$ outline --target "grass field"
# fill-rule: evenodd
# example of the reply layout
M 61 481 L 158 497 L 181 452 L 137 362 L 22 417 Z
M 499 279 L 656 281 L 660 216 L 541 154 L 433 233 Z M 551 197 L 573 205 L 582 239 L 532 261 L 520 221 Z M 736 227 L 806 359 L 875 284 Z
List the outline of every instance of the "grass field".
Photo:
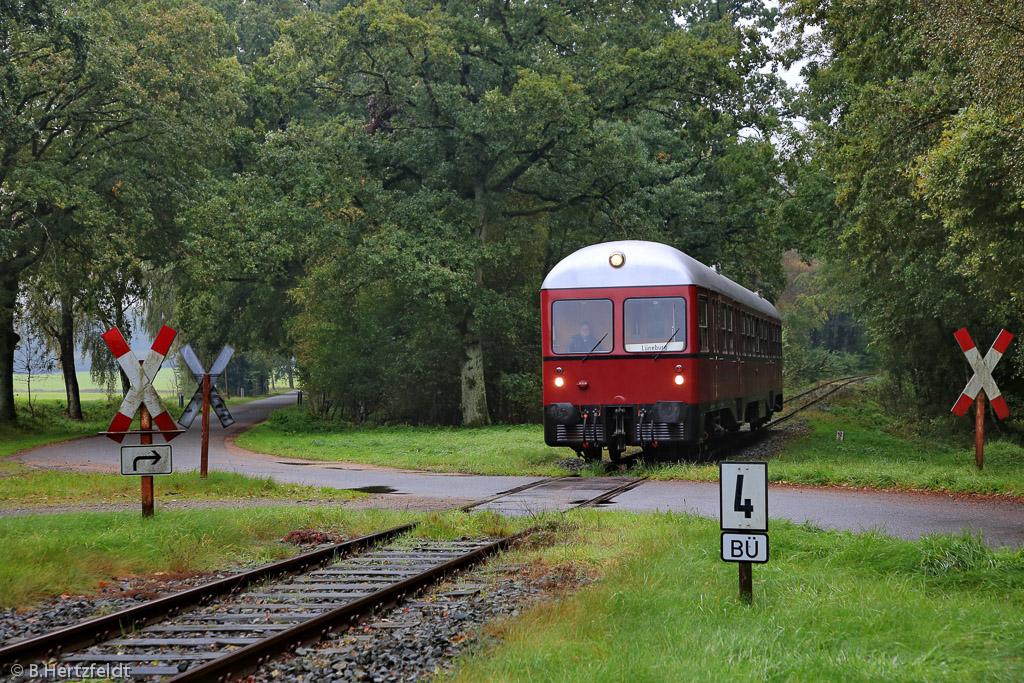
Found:
M 540 605 L 516 619 L 490 628 L 491 639 L 442 681 L 711 681 L 1021 680 L 1024 676 L 1024 552 L 991 551 L 973 537 L 929 537 L 910 543 L 878 535 L 829 532 L 772 521 L 770 563 L 754 567 L 754 603 L 748 607 L 737 599 L 737 566 L 719 560 L 719 531 L 715 521 L 679 514 L 641 515 L 603 511 L 571 513 L 559 533 L 532 559 L 567 574 L 585 573 L 599 580 L 574 596 Z
M 542 429 L 533 425 L 499 426 L 474 429 L 411 427 L 404 426 L 367 429 L 335 429 L 310 420 L 301 406 L 292 406 L 272 414 L 269 420 L 240 436 L 236 444 L 248 449 L 278 455 L 330 461 L 339 460 L 437 472 L 459 472 L 490 475 L 503 474 L 553 476 L 569 473 L 559 462 L 573 455 L 568 449 L 553 449 L 544 445 Z
M 60 372 L 41 375 L 31 375 L 31 388 L 33 400 L 37 397 L 47 399 L 66 396 L 63 376 Z M 107 400 L 107 388 L 95 382 L 88 371 L 78 371 L 76 374 L 78 379 L 82 401 Z M 154 386 L 162 396 L 173 396 L 178 392 L 173 370 L 165 367 L 159 370 Z M 28 376 L 24 374 L 15 374 L 14 381 L 15 397 L 19 399 L 28 399 Z M 194 390 L 194 386 L 181 388 L 190 394 Z M 121 389 L 116 388 L 118 395 Z
M 1008 440 L 992 440 L 986 445 L 985 468 L 979 472 L 973 464 L 973 449 L 951 444 L 949 424 L 942 439 L 926 435 L 909 436 L 886 412 L 870 387 L 855 387 L 836 395 L 827 406 L 805 413 L 806 433 L 789 441 L 781 452 L 769 460 L 768 474 L 772 481 L 805 485 L 984 493 L 1024 496 L 1024 448 Z M 361 429 L 329 426 L 311 420 L 300 407 L 294 406 L 271 415 L 271 419 L 242 436 L 238 442 L 242 447 L 276 455 L 367 463 L 423 470 L 473 473 L 548 476 L 568 473 L 559 463 L 574 456 L 570 450 L 545 447 L 540 425 L 498 426 L 476 429 L 394 427 Z M 717 464 L 682 463 L 635 467 L 629 473 L 649 476 L 658 480 L 718 480 Z M 591 468 L 585 474 L 604 475 L 604 468 Z M 846 433 L 843 442 L 835 438 L 839 429 Z
M 66 393 L 62 373 L 52 373 L 43 375 L 32 375 L 31 380 L 32 400 L 40 399 L 45 400 L 56 399 L 65 400 Z M 171 368 L 164 367 L 159 370 L 154 386 L 165 401 L 182 393 L 188 400 L 197 387 L 196 383 L 191 379 L 179 385 Z M 106 401 L 109 397 L 107 387 L 96 383 L 88 371 L 80 371 L 76 373 L 79 384 L 81 401 L 85 402 L 94 401 Z M 28 400 L 28 376 L 23 374 L 14 374 L 15 399 Z M 229 406 L 267 397 L 261 396 L 241 398 L 234 396 L 227 401 Z M 276 395 L 291 390 L 280 387 L 269 395 Z M 116 386 L 114 392 L 116 396 L 120 397 L 120 386 Z

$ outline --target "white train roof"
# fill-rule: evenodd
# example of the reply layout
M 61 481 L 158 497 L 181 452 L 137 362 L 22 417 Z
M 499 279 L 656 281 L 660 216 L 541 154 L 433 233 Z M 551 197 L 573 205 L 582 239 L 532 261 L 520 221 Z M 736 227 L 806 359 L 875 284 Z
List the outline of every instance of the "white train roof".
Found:
M 738 302 L 773 318 L 780 317 L 776 308 L 762 297 L 727 278 L 684 253 L 670 246 L 654 242 L 626 240 L 597 244 L 583 248 L 566 257 L 551 269 L 541 285 L 544 290 L 658 286 L 677 286 L 694 285 L 718 292 Z M 609 261 L 610 257 L 616 251 L 622 252 L 625 259 L 622 267 L 614 268 Z

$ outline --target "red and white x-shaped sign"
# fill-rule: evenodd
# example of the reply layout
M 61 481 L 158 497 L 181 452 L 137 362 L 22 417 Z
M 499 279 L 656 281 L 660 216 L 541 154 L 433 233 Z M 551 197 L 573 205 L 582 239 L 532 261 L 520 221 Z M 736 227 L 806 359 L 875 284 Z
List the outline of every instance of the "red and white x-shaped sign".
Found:
M 1005 419 L 1009 414 L 1008 408 L 991 374 L 1012 340 L 1014 335 L 1002 329 L 992 346 L 983 359 L 965 327 L 964 328 L 955 333 L 954 335 L 975 373 L 953 407 L 952 412 L 960 417 L 964 416 L 981 389 L 983 389 L 999 419 Z
M 121 406 L 111 422 L 107 436 L 117 442 L 122 442 L 140 406 L 144 404 L 150 413 L 157 428 L 168 441 L 177 436 L 178 431 L 174 421 L 165 408 L 153 384 L 162 363 L 176 335 L 176 331 L 163 325 L 145 360 L 141 365 L 120 332 L 116 327 L 101 335 L 130 381 L 131 389 L 124 397 Z

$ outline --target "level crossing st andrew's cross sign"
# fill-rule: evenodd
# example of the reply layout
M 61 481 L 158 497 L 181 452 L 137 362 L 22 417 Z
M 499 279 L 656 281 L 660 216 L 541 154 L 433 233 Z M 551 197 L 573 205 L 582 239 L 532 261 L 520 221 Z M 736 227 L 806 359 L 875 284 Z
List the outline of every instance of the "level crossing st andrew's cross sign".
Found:
M 1009 415 L 1008 407 L 991 374 L 1015 336 L 1004 329 L 999 334 L 983 359 L 966 328 L 963 328 L 953 334 L 975 373 L 966 386 L 952 409 L 953 413 L 960 417 L 964 416 L 982 389 L 985 393 L 999 419 L 1006 419 Z
M 209 375 L 209 403 L 224 428 L 233 424 L 234 420 L 222 398 L 214 385 L 226 368 L 234 352 L 230 346 L 224 346 L 207 374 L 196 354 L 189 344 L 180 350 L 181 356 L 198 384 L 196 391 L 178 422 L 183 427 L 187 429 L 191 426 L 195 418 L 203 407 L 203 397 L 204 375 Z
M 122 442 L 140 406 L 145 404 L 158 430 L 168 442 L 180 433 L 153 385 L 161 365 L 177 333 L 166 325 L 161 328 L 147 356 L 141 364 L 117 327 L 113 327 L 102 336 L 130 382 L 131 388 L 125 396 L 118 411 L 115 415 L 106 434 L 110 438 L 118 443 Z
M 976 402 L 976 414 L 975 463 L 979 470 L 983 468 L 984 426 L 985 398 L 990 400 L 993 409 L 1000 420 L 1009 417 L 1009 411 L 1006 403 L 992 376 L 992 372 L 1006 351 L 1014 335 L 1002 329 L 983 359 L 965 327 L 954 333 L 955 338 L 975 373 L 962 392 L 951 411 L 959 417 L 966 415 L 972 403 Z
M 226 405 L 214 386 L 215 382 L 224 371 L 234 352 L 230 346 L 225 345 L 207 374 L 190 344 L 180 350 L 183 359 L 199 385 L 178 423 L 186 429 L 190 427 L 198 414 L 202 413 L 202 425 L 200 463 L 201 478 L 206 478 L 208 474 L 209 446 L 209 406 L 213 408 L 224 429 L 235 422 Z

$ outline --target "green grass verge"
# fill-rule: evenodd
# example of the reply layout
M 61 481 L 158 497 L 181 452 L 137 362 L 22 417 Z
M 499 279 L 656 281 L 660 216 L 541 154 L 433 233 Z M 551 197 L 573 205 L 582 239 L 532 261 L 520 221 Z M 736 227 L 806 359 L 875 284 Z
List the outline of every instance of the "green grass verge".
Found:
M 872 387 L 855 387 L 836 395 L 827 407 L 807 412 L 802 418 L 810 431 L 793 439 L 771 460 L 768 469 L 770 481 L 806 485 L 996 494 L 1024 497 L 1024 448 L 1007 439 L 987 442 L 983 472 L 974 467 L 973 448 L 949 443 L 958 441 L 954 423 L 935 426 L 939 436 L 911 435 L 883 409 Z M 259 452 L 321 460 L 346 461 L 425 470 L 482 474 L 550 476 L 568 473 L 559 463 L 573 455 L 569 449 L 544 446 L 542 427 L 533 425 L 497 426 L 478 429 L 394 427 L 361 429 L 314 422 L 299 406 L 293 406 L 273 414 L 268 421 L 242 436 L 237 444 Z M 646 475 L 656 480 L 718 481 L 717 463 L 665 464 L 632 468 L 629 474 Z M 583 474 L 605 475 L 605 467 L 593 467 Z M 843 442 L 835 439 L 838 430 L 846 432 Z
M 544 445 L 542 428 L 533 425 L 497 426 L 473 429 L 413 427 L 404 426 L 363 429 L 336 427 L 313 421 L 301 406 L 291 406 L 271 414 L 268 421 L 246 432 L 236 442 L 240 447 L 276 455 L 330 461 L 339 460 L 437 472 L 458 472 L 488 475 L 522 475 L 555 476 L 569 473 L 557 463 L 573 454 L 567 449 L 554 449 Z
M 161 511 L 146 521 L 137 513 L 90 513 L 0 518 L 0 536 L 3 540 L 3 551 L 0 555 L 0 607 L 22 607 L 55 595 L 91 591 L 105 582 L 135 575 L 202 572 L 242 564 L 258 564 L 294 554 L 298 547 L 280 541 L 290 530 L 312 528 L 327 530 L 352 538 L 408 522 L 419 516 L 412 513 L 392 510 L 346 511 L 319 506 L 252 508 L 241 510 L 189 510 Z M 420 536 L 449 539 L 470 535 L 497 533 L 506 534 L 530 524 L 528 520 L 504 520 L 493 514 L 477 515 L 455 513 L 431 516 L 415 533 Z
M 932 439 L 918 434 L 911 436 L 888 415 L 870 386 L 856 388 L 837 395 L 827 407 L 809 412 L 802 418 L 810 429 L 808 433 L 789 442 L 781 453 L 770 459 L 768 467 L 769 479 L 774 482 L 816 486 L 855 487 L 1006 495 L 1024 497 L 1024 448 L 1007 439 L 989 441 L 985 447 L 984 470 L 975 468 L 973 444 L 950 445 L 958 440 L 948 425 L 938 425 L 935 430 L 943 435 Z M 713 464 L 681 464 L 642 468 L 638 472 L 660 480 L 683 479 L 718 481 L 718 467 Z M 837 440 L 837 431 L 844 431 L 844 440 Z
M 139 500 L 139 477 L 125 477 L 117 474 L 84 473 L 35 469 L 24 467 L 0 469 L 0 510 L 14 507 L 112 503 Z M 155 497 L 159 501 L 208 500 L 303 500 L 360 498 L 368 495 L 362 493 L 280 483 L 270 479 L 252 478 L 240 474 L 214 471 L 204 480 L 195 472 L 183 472 L 155 477 Z
M 30 406 L 27 400 L 16 399 L 18 422 L 13 425 L 0 425 L 0 458 L 27 449 L 71 439 L 95 435 L 99 432 L 107 429 L 120 404 L 120 396 L 109 401 L 105 395 L 95 395 L 92 400 L 82 402 L 84 421 L 69 420 L 64 414 L 66 410 L 66 400 L 50 398 L 33 399 Z M 230 407 L 269 397 L 257 396 L 241 398 L 236 397 L 225 401 Z M 177 403 L 165 402 L 175 416 L 178 412 Z M 131 426 L 132 430 L 138 428 L 139 424 L 137 416 Z M 269 395 L 274 396 L 287 392 L 283 390 Z
M 95 401 L 83 404 L 83 412 L 84 420 L 80 422 L 68 419 L 62 414 L 66 409 L 66 403 L 62 400 L 37 400 L 33 399 L 31 411 L 25 401 L 15 401 L 19 421 L 14 425 L 0 425 L 0 458 L 26 449 L 70 439 L 94 435 L 99 431 L 107 429 L 113 415 L 119 406 L 105 401 Z
M 577 528 L 539 552 L 541 559 L 565 572 L 599 574 L 599 580 L 574 596 L 535 607 L 517 619 L 490 630 L 494 638 L 444 678 L 459 681 L 576 681 L 803 680 L 809 681 L 910 680 L 1021 680 L 1024 676 L 1024 647 L 1019 636 L 1024 626 L 1024 552 L 992 551 L 974 537 L 928 537 L 912 544 L 876 534 L 827 532 L 773 521 L 771 563 L 754 567 L 754 605 L 744 606 L 737 598 L 737 566 L 719 559 L 719 530 L 713 521 L 686 515 L 647 515 L 601 512 L 573 513 L 567 517 Z

